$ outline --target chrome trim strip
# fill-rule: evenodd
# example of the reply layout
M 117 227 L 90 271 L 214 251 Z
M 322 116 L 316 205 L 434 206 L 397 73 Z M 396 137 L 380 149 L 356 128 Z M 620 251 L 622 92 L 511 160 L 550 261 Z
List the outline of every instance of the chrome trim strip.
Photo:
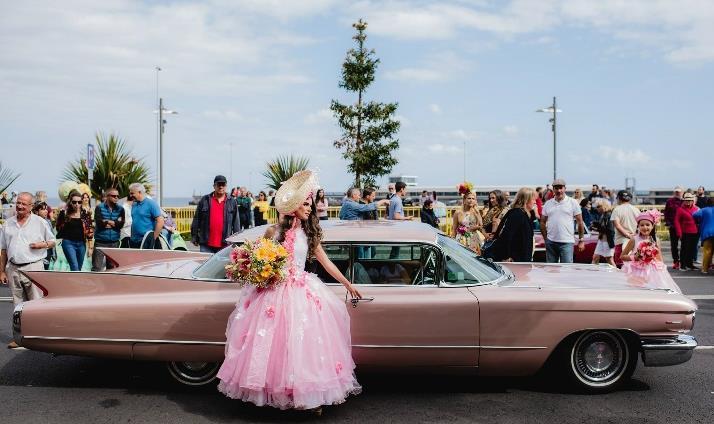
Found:
M 225 342 L 201 341 L 164 340 L 158 339 L 159 340 L 136 339 L 121 339 L 99 338 L 83 338 L 67 337 L 45 336 L 24 336 L 23 339 L 53 340 L 84 341 L 114 342 L 125 343 L 147 343 L 170 344 L 192 345 L 195 344 L 220 345 L 225 345 Z
M 491 349 L 514 350 L 526 350 L 547 349 L 547 347 L 535 346 L 483 346 L 475 345 L 471 346 L 467 345 L 352 345 L 352 347 L 367 348 L 410 348 L 433 349 Z
M 23 339 L 46 340 L 88 341 L 127 343 L 148 343 L 169 344 L 192 345 L 198 344 L 207 345 L 217 345 L 224 346 L 226 342 L 203 341 L 167 340 L 127 339 L 93 338 L 60 337 L 54 336 L 24 336 Z M 354 348 L 392 348 L 437 349 L 508 349 L 517 350 L 540 349 L 546 349 L 546 347 L 503 346 L 490 346 L 468 345 L 365 345 L 357 344 L 351 346 Z
M 547 349 L 547 347 L 541 346 L 481 346 L 482 349 L 491 349 L 512 350 L 536 350 Z
M 355 348 L 412 348 L 435 349 L 447 348 L 450 349 L 476 349 L 481 346 L 472 346 L 458 345 L 454 346 L 442 345 L 354 345 L 353 343 L 352 347 Z

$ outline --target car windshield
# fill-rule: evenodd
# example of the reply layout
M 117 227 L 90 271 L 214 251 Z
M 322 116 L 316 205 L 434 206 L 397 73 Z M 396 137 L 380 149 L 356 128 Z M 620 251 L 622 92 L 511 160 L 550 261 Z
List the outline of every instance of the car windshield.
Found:
M 227 280 L 226 275 L 225 266 L 230 262 L 230 253 L 233 247 L 229 246 L 214 254 L 206 261 L 193 271 L 193 278 L 217 280 Z
M 503 276 L 504 272 L 501 266 L 477 255 L 451 238 L 440 234 L 438 237 L 438 244 L 441 246 L 445 256 L 445 281 L 450 284 L 463 285 L 482 284 L 494 281 Z

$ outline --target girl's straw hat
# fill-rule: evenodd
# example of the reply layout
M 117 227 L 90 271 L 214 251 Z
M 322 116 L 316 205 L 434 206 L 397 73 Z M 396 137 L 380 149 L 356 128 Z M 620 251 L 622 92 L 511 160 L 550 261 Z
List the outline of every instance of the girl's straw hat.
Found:
M 279 213 L 290 215 L 307 199 L 314 195 L 319 187 L 315 173 L 309 170 L 303 170 L 295 173 L 292 177 L 282 184 L 275 195 L 275 207 Z

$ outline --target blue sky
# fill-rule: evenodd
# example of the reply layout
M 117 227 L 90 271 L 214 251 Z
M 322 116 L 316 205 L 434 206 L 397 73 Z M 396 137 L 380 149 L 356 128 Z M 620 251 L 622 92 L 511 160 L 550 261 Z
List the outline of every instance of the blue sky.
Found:
M 169 117 L 165 137 L 165 196 L 184 196 L 209 190 L 214 174 L 221 173 L 254 190 L 262 188 L 265 162 L 283 153 L 308 156 L 329 192 L 344 190 L 352 179 L 332 141 L 340 134 L 328 109 L 331 98 L 352 102 L 354 98 L 337 87 L 341 63 L 352 44 L 352 23 L 361 17 L 369 22 L 367 43 L 381 60 L 376 81 L 366 95 L 370 100 L 399 102 L 400 148 L 394 174 L 418 175 L 422 184 L 455 185 L 463 179 L 463 146 L 466 141 L 467 179 L 477 184 L 545 184 L 552 176 L 552 137 L 547 115 L 533 112 L 558 96 L 558 172 L 572 184 L 598 183 L 619 187 L 627 176 L 636 178 L 638 188 L 713 185 L 702 157 L 711 157 L 714 44 L 714 4 L 708 1 L 605 0 L 471 1 L 223 1 L 110 1 L 4 2 L 0 16 L 0 161 L 23 175 L 13 189 L 55 192 L 66 163 L 81 153 L 96 131 L 118 132 L 153 169 L 156 163 L 156 65 L 160 65 L 159 90 L 167 106 L 180 114 Z M 232 170 L 229 151 L 233 143 Z

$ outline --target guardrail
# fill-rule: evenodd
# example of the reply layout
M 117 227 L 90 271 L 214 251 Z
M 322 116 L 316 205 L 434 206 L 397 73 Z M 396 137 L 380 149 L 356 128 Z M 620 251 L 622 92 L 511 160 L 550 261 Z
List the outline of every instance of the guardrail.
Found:
M 173 212 L 174 216 L 179 232 L 184 233 L 190 232 L 190 227 L 195 211 L 195 206 L 190 206 L 186 207 L 165 207 L 166 212 Z M 461 208 L 461 206 L 448 206 L 440 209 L 445 210 L 445 216 L 440 218 L 440 229 L 450 235 L 453 217 L 453 213 Z M 421 207 L 404 207 L 404 212 L 405 216 L 410 216 L 417 220 L 421 219 L 420 218 Z M 661 222 L 656 228 L 658 238 L 662 240 L 667 240 L 669 235 L 667 227 Z M 278 214 L 275 208 L 271 207 L 268 213 L 267 221 L 271 224 L 277 223 L 278 219 Z M 328 208 L 328 219 L 338 219 L 340 208 L 339 206 L 332 206 Z M 665 206 L 639 205 L 634 205 L 642 210 L 656 209 L 663 210 Z M 378 208 L 377 212 L 380 219 L 386 218 L 386 208 Z M 484 209 L 479 206 L 479 210 Z

